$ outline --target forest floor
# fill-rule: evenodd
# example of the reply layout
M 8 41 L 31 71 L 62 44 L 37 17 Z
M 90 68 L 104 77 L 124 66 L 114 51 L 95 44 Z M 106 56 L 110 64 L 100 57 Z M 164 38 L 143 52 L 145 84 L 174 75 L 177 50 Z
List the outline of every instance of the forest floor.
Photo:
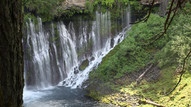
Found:
M 98 98 L 100 102 L 107 103 L 111 103 L 120 106 L 139 106 L 144 107 L 160 105 L 160 106 L 173 107 L 171 106 L 189 107 L 191 104 L 191 85 L 189 84 L 191 81 L 191 73 L 186 73 L 183 78 L 181 82 L 173 93 L 169 95 L 167 95 L 172 89 L 176 84 L 176 82 L 179 80 L 177 70 L 173 70 L 168 68 L 162 71 L 158 70 L 154 70 L 152 73 L 152 70 L 151 70 L 144 75 L 142 80 L 138 83 L 137 84 L 136 79 L 139 77 L 136 75 L 140 75 L 143 73 L 142 70 L 138 72 L 128 74 L 121 78 L 113 81 L 114 84 L 108 84 L 112 87 L 113 91 L 110 91 L 110 94 L 100 95 Z M 158 68 L 154 67 L 150 69 L 157 69 Z M 109 90 L 105 90 L 103 91 L 107 91 Z M 100 89 L 99 92 L 101 92 Z

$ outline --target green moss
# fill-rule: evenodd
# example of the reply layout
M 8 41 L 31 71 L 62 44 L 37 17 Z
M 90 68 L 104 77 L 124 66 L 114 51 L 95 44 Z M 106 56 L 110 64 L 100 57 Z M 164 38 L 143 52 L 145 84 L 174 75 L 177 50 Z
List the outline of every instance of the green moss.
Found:
M 83 61 L 79 67 L 79 68 L 81 71 L 85 70 L 86 67 L 89 66 L 89 62 L 87 58 L 86 60 Z
M 101 94 L 94 92 L 96 91 L 89 91 L 88 97 L 89 96 L 96 100 L 100 100 L 101 99 L 99 95 Z
M 131 1 L 127 0 L 93 0 L 93 4 L 94 3 L 93 5 L 97 5 L 99 4 L 103 6 L 107 6 L 108 8 L 112 8 L 119 5 L 119 6 L 124 5 L 129 5 L 127 4 Z

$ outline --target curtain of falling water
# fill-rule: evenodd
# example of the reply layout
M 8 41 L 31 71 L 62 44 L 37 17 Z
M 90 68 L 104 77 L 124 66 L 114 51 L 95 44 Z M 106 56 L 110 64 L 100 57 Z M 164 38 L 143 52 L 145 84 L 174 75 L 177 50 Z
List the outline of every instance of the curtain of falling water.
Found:
M 49 86 L 56 85 L 60 82 L 59 86 L 60 85 L 64 85 L 70 87 L 77 88 L 75 87 L 80 87 L 85 80 L 88 79 L 88 75 L 90 71 L 98 66 L 104 56 L 116 45 L 123 40 L 125 36 L 125 32 L 130 28 L 130 7 L 126 8 L 128 9 L 123 10 L 123 14 L 121 16 L 121 21 L 111 21 L 111 13 L 108 11 L 104 13 L 95 12 L 95 20 L 84 20 L 82 19 L 74 21 L 70 21 L 66 26 L 62 21 L 54 23 L 49 24 L 49 27 L 47 27 L 42 23 L 40 18 L 38 18 L 38 25 L 34 24 L 30 19 L 27 25 L 27 32 L 23 42 L 24 46 L 25 64 L 25 88 L 30 89 L 40 89 L 45 88 Z M 88 66 L 83 70 L 79 69 L 79 67 L 84 61 L 88 61 Z M 117 26 L 117 28 L 113 28 L 112 26 Z M 118 27 L 119 24 L 122 27 Z

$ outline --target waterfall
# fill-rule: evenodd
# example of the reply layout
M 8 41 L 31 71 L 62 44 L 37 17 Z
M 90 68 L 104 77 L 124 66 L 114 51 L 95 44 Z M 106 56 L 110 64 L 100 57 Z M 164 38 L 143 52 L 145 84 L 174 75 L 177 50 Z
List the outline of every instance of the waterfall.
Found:
M 88 76 L 91 70 L 96 69 L 101 62 L 103 57 L 119 43 L 125 38 L 125 33 L 130 27 L 130 7 L 126 8 L 128 9 L 123 10 L 123 14 L 121 16 L 121 21 L 113 21 L 111 18 L 111 12 L 108 11 L 104 13 L 96 11 L 95 14 L 95 19 L 91 20 L 84 20 L 81 17 L 80 20 L 67 21 L 67 23 L 60 21 L 61 22 L 47 23 L 43 24 L 40 18 L 38 18 L 38 25 L 29 19 L 29 22 L 26 23 L 27 30 L 26 31 L 26 35 L 23 40 L 24 53 L 25 79 L 25 89 L 41 89 L 58 84 L 73 88 L 80 87 L 84 81 L 88 79 Z M 117 28 L 112 28 L 114 24 Z
M 39 88 L 43 88 L 49 86 L 51 82 L 51 71 L 50 64 L 49 47 L 49 42 L 48 40 L 49 34 L 48 34 L 44 32 L 43 31 L 41 20 L 42 19 L 38 18 L 38 23 L 39 21 L 38 28 L 39 32 L 37 33 L 36 34 L 34 25 L 35 26 L 30 19 L 29 22 L 27 25 L 27 39 L 26 43 L 25 52 L 31 54 L 24 57 L 28 57 L 28 60 L 25 60 L 25 79 L 27 80 L 29 77 L 28 78 L 29 73 L 26 73 L 26 72 L 30 71 L 30 73 L 34 73 L 32 75 L 35 81 L 27 81 L 30 83 L 34 82 L 37 87 Z

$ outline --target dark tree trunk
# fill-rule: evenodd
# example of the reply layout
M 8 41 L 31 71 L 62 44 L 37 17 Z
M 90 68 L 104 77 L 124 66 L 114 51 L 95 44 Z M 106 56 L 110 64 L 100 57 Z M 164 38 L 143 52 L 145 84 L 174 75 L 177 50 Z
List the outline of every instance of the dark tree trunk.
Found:
M 23 61 L 22 40 L 22 4 L 21 0 L 0 0 L 0 107 L 21 107 L 23 102 L 22 99 L 23 88 L 24 84 L 23 75 Z

